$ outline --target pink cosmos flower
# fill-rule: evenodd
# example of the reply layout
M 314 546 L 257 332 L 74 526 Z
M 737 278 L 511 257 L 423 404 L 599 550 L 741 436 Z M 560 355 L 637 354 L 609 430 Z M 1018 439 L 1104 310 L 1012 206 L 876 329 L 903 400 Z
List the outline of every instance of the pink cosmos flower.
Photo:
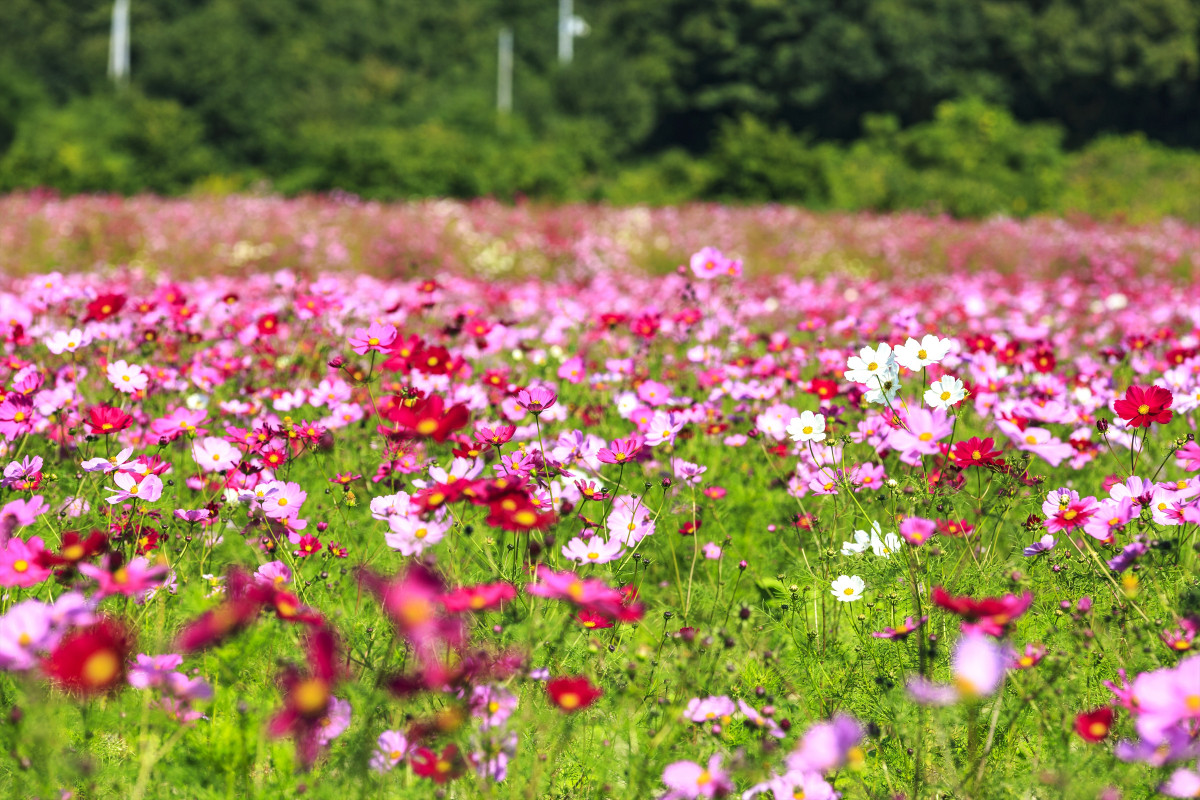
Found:
M 937 533 L 937 524 L 932 520 L 916 517 L 905 517 L 899 524 L 899 535 L 912 546 L 919 546 L 929 541 Z
M 536 416 L 555 405 L 557 400 L 557 394 L 549 387 L 535 385 L 518 391 L 516 397 L 517 405 Z
M 690 721 L 698 723 L 713 722 L 728 723 L 737 709 L 733 701 L 726 696 L 712 696 L 704 698 L 692 698 L 684 709 L 683 716 Z
M 297 516 L 308 495 L 297 483 L 276 481 L 266 491 L 262 500 L 262 507 L 266 516 L 273 519 L 281 519 Z
M 564 361 L 560 366 L 556 374 L 558 378 L 564 380 L 573 385 L 581 383 L 585 376 L 585 364 L 581 357 L 575 356 Z
M 578 537 L 571 539 L 561 550 L 563 557 L 581 564 L 601 564 L 608 563 L 617 559 L 624 553 L 624 545 L 622 541 L 615 537 L 606 542 L 600 536 L 593 536 L 586 541 Z
M 831 720 L 814 724 L 806 732 L 798 746 L 785 760 L 790 772 L 824 774 L 840 768 L 852 758 L 864 735 L 863 727 L 851 716 L 839 713 Z
M 11 440 L 32 431 L 35 418 L 31 399 L 23 394 L 13 393 L 0 402 L 0 434 Z
M 623 464 L 635 459 L 643 447 L 644 441 L 641 436 L 636 435 L 623 439 L 614 439 L 609 448 L 600 448 L 597 452 L 597 458 L 600 462 L 610 464 Z
M 556 572 L 543 565 L 539 565 L 537 571 L 539 582 L 530 584 L 524 588 L 527 593 L 538 596 L 568 601 L 582 608 L 612 618 L 626 620 L 640 618 L 640 610 L 627 607 L 624 602 L 625 598 L 621 592 L 610 587 L 599 579 L 582 579 L 572 571 Z
M 964 634 L 955 647 L 951 660 L 951 670 L 953 681 L 951 685 L 938 685 L 920 677 L 914 678 L 908 685 L 909 693 L 917 703 L 929 705 L 948 705 L 963 700 L 972 700 L 988 696 L 995 692 L 1004 678 L 1007 662 L 1004 651 L 993 639 L 984 634 L 972 632 Z
M 183 663 L 183 656 L 178 654 L 168 654 L 154 655 L 140 654 L 135 657 L 134 665 L 130 667 L 127 676 L 128 683 L 135 688 L 143 689 L 161 686 L 166 683 L 168 675 L 174 672 Z
M 49 511 L 49 506 L 41 495 L 35 495 L 28 498 L 23 498 L 10 501 L 0 508 L 0 543 L 6 541 L 14 529 L 34 524 L 37 517 Z
M 941 451 L 937 442 L 951 435 L 953 431 L 953 422 L 944 409 L 929 410 L 921 408 L 909 409 L 905 419 L 905 427 L 893 431 L 888 438 L 888 444 L 900 453 L 905 463 L 913 464 L 920 463 L 919 455 L 936 455 Z
M 151 422 L 151 430 L 157 437 L 164 437 L 172 441 L 183 435 L 189 434 L 202 435 L 208 431 L 199 427 L 205 420 L 207 416 L 207 411 L 203 409 L 194 410 L 184 407 L 172 409 L 165 417 L 157 419 Z
M 37 651 L 49 649 L 57 639 L 53 617 L 48 606 L 37 600 L 26 600 L 15 605 L 0 618 L 0 670 L 28 670 L 37 665 L 39 659 Z
M 164 565 L 153 565 L 144 557 L 139 556 L 111 571 L 103 567 L 85 562 L 79 564 L 78 568 L 81 573 L 97 581 L 99 585 L 95 593 L 96 598 L 102 598 L 114 594 L 119 594 L 140 599 L 148 591 L 161 583 L 169 569 Z
M 370 765 L 373 770 L 381 773 L 390 771 L 402 761 L 410 750 L 410 745 L 406 737 L 399 731 L 389 730 L 384 732 L 377 738 L 377 745 L 371 756 Z
M 114 493 L 106 499 L 108 503 L 115 505 L 126 500 L 140 500 L 146 502 L 154 502 L 161 498 L 163 490 L 163 482 L 158 476 L 151 474 L 139 476 L 129 472 L 118 472 L 113 478 L 119 489 L 113 489 L 106 487 L 106 491 Z
M 1048 532 L 1053 533 L 1072 530 L 1083 526 L 1096 512 L 1098 505 L 1096 498 L 1090 496 L 1081 499 L 1076 491 L 1063 488 L 1049 492 L 1042 506 L 1042 511 L 1046 518 L 1045 527 Z
M 146 388 L 150 379 L 140 366 L 128 364 L 124 359 L 111 363 L 107 366 L 106 373 L 109 381 L 117 391 L 128 394 L 133 394 Z
M 659 412 L 653 413 L 647 424 L 644 441 L 648 445 L 653 447 L 664 443 L 674 444 L 676 436 L 686 424 L 684 419 L 671 412 Z
M 395 326 L 379 322 L 372 322 L 368 328 L 357 328 L 354 334 L 349 339 L 349 343 L 354 352 L 359 355 L 364 355 L 372 351 L 385 353 L 397 338 L 398 332 Z
M 1118 500 L 1107 498 L 1099 502 L 1083 527 L 1085 533 L 1101 542 L 1108 543 L 1114 540 L 1116 532 L 1121 530 L 1135 517 L 1133 501 L 1127 496 Z
M 241 461 L 241 454 L 239 450 L 227 441 L 218 437 L 206 437 L 193 442 L 192 450 L 193 458 L 203 472 L 223 472 L 231 469 Z
M 0 586 L 28 588 L 39 583 L 49 577 L 51 570 L 41 567 L 38 562 L 39 555 L 45 551 L 44 541 L 39 537 L 35 536 L 26 541 L 14 536 L 8 540 L 4 550 L 0 554 Z
M 1200 442 L 1196 441 L 1192 441 L 1187 443 L 1175 453 L 1176 464 L 1182 469 L 1189 471 L 1200 471 Z
M 666 767 L 663 774 L 663 782 L 669 790 L 660 800 L 695 800 L 699 798 L 721 797 L 734 790 L 734 786 L 727 773 L 722 770 L 720 764 L 722 756 L 715 753 L 709 760 L 707 766 L 688 761 L 675 762 Z

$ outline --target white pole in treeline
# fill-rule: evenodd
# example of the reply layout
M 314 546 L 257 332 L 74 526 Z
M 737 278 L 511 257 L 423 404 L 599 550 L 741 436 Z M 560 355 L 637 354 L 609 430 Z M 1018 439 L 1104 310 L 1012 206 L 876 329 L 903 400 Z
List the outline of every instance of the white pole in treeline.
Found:
M 570 63 L 573 59 L 574 21 L 573 0 L 559 0 L 558 45 L 558 59 L 560 63 Z
M 497 110 L 502 113 L 512 112 L 513 100 L 513 32 L 511 27 L 505 26 L 500 29 L 498 44 L 498 72 L 497 95 Z
M 109 76 L 116 84 L 121 85 L 127 81 L 130 70 L 129 0 L 115 0 L 113 8 L 109 60 Z

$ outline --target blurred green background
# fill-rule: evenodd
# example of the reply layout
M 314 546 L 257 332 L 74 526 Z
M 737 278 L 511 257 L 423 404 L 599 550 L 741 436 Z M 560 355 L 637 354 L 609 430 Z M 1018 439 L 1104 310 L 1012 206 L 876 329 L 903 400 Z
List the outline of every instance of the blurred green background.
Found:
M 45 186 L 64 192 L 179 193 L 266 190 L 287 194 L 341 190 L 378 199 L 442 196 L 664 204 L 695 200 L 796 203 L 819 209 L 887 211 L 908 208 L 966 216 L 1073 212 L 1138 221 L 1168 216 L 1200 220 L 1200 118 L 1200 0 L 575 0 L 574 10 L 590 27 L 567 64 L 558 59 L 558 0 L 131 0 L 131 75 L 119 86 L 108 76 L 111 0 L 1 0 L 0 5 L 0 191 Z M 514 31 L 513 110 L 497 112 L 497 36 L 504 25 Z

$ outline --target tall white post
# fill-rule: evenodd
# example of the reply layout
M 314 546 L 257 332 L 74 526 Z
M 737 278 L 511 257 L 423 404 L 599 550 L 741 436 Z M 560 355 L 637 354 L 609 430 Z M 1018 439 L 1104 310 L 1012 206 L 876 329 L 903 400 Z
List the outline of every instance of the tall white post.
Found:
M 511 27 L 506 26 L 501 28 L 498 41 L 498 72 L 497 95 L 497 110 L 502 113 L 508 113 L 512 111 L 513 103 L 513 32 Z
M 116 84 L 121 85 L 127 81 L 130 70 L 129 0 L 115 0 L 113 8 L 108 72 L 110 77 Z
M 573 0 L 559 0 L 558 43 L 558 59 L 560 63 L 570 63 L 573 59 L 573 42 L 575 34 L 574 23 Z

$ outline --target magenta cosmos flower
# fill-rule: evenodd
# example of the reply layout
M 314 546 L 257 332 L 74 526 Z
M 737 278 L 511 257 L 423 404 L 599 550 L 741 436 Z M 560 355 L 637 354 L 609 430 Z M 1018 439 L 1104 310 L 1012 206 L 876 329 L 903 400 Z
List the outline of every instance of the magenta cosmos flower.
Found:
M 374 321 L 368 328 L 357 328 L 354 334 L 349 339 L 349 343 L 354 352 L 360 356 L 372 351 L 384 353 L 390 347 L 397 337 L 398 332 L 395 326 Z

